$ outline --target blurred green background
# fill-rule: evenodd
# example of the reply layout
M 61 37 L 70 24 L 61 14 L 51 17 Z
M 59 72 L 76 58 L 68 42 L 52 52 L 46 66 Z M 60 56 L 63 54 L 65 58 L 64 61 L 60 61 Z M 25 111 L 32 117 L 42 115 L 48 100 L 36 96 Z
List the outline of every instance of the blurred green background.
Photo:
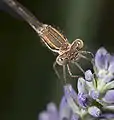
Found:
M 62 93 L 62 85 L 60 80 L 58 80 L 53 69 L 53 63 L 55 60 L 56 56 L 43 45 L 40 41 L 40 39 L 31 27 L 27 23 L 8 14 L 6 12 L 0 11 L 0 120 L 37 120 L 38 114 L 41 111 L 45 109 L 47 103 L 52 101 L 58 104 L 60 100 Z M 109 50 L 110 52 L 114 52 L 114 29 L 114 0 L 19 0 L 19 2 L 28 8 L 41 22 L 52 25 L 56 28 L 59 27 L 63 32 L 69 40 L 70 43 L 77 38 L 83 39 L 85 44 L 86 48 L 94 53 L 95 53 L 97 49 L 101 46 L 103 46 Z

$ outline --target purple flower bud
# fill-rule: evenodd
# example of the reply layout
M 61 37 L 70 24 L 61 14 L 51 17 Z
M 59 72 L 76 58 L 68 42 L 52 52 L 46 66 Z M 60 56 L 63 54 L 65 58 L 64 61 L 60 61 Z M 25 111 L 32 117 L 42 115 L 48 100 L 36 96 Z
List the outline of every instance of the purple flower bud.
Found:
M 103 99 L 104 102 L 109 103 L 114 103 L 114 90 L 108 90 L 105 95 Z
M 105 48 L 100 48 L 97 52 L 95 56 L 95 66 L 96 66 L 98 70 L 103 69 L 107 69 L 108 67 L 108 59 L 107 55 L 108 53 Z
M 85 79 L 88 81 L 92 81 L 93 79 L 93 75 L 91 71 L 92 70 L 87 70 L 85 73 Z
M 47 106 L 47 112 L 50 120 L 54 120 L 52 119 L 57 120 L 58 120 L 58 115 L 59 117 L 56 105 L 53 103 L 49 103 Z
M 39 116 L 38 120 L 49 120 L 49 114 L 47 112 L 43 112 L 39 114 Z
M 57 112 L 57 108 L 55 104 L 53 103 L 49 103 L 47 106 L 47 111 L 51 113 Z
M 86 84 L 86 83 L 85 79 L 84 79 L 80 77 L 78 80 L 77 89 L 78 87 L 78 92 L 81 93 L 87 93 Z
M 89 92 L 90 97 L 94 99 L 94 100 L 98 99 L 99 95 L 99 92 L 94 90 L 93 90 Z
M 77 103 L 77 94 L 76 93 L 70 84 L 64 86 L 64 91 L 65 97 L 67 100 L 68 105 L 69 105 L 73 112 L 78 114 L 79 113 L 79 109 Z
M 65 97 L 72 97 L 75 101 L 77 97 L 77 94 L 70 84 L 66 85 L 65 84 L 64 89 Z
M 94 106 L 90 107 L 88 109 L 89 114 L 93 116 L 94 117 L 99 117 L 101 113 L 101 111 L 98 107 Z
M 88 104 L 88 99 L 87 94 L 81 93 L 79 93 L 78 96 L 78 103 L 81 107 L 86 108 Z
M 60 120 L 65 120 L 63 119 L 68 120 L 66 119 L 70 120 L 70 119 L 72 112 L 71 108 L 69 106 L 65 97 L 63 97 L 61 101 L 59 110 Z

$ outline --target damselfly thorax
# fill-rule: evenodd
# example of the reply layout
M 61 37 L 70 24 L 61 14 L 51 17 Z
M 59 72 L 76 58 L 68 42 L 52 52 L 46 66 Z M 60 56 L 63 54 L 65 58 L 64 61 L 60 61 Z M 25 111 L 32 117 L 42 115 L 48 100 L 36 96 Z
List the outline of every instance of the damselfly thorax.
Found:
M 81 58 L 87 59 L 87 57 L 83 54 L 91 54 L 92 56 L 92 53 L 88 51 L 82 51 L 82 49 L 84 45 L 83 41 L 81 39 L 77 39 L 70 44 L 66 38 L 57 30 L 50 25 L 44 24 L 39 22 L 35 16 L 23 6 L 18 2 L 15 0 L 3 0 L 3 2 L 7 4 L 10 7 L 19 15 L 34 29 L 46 46 L 52 51 L 58 53 L 58 55 L 54 64 L 54 68 L 56 73 L 58 76 L 59 78 L 59 74 L 56 68 L 56 66 L 57 64 L 63 67 L 63 76 L 66 83 L 66 66 L 69 73 L 71 77 L 78 77 L 77 75 L 73 75 L 70 69 L 69 64 L 70 63 L 74 63 L 84 74 L 84 70 L 81 67 L 77 62 L 77 60 L 79 60 Z

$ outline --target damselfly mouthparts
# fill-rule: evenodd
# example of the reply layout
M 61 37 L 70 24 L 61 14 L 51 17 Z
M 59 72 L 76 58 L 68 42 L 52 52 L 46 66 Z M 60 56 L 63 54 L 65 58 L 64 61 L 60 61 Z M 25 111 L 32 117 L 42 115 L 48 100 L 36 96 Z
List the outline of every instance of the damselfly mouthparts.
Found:
M 87 57 L 83 54 L 91 54 L 92 56 L 92 53 L 88 51 L 82 51 L 82 49 L 84 45 L 83 41 L 79 39 L 77 39 L 70 44 L 66 38 L 58 31 L 50 25 L 44 24 L 39 22 L 35 16 L 23 6 L 18 2 L 15 0 L 3 0 L 3 2 L 7 4 L 10 7 L 19 15 L 33 28 L 40 37 L 41 39 L 50 50 L 54 52 L 58 53 L 58 55 L 54 64 L 54 69 L 59 78 L 59 76 L 58 72 L 56 68 L 56 64 L 57 64 L 63 67 L 63 76 L 66 84 L 66 66 L 69 73 L 71 77 L 78 77 L 77 75 L 73 75 L 70 69 L 69 63 L 73 63 L 84 73 L 83 69 L 80 66 L 77 62 L 78 59 L 82 58 L 87 59 Z

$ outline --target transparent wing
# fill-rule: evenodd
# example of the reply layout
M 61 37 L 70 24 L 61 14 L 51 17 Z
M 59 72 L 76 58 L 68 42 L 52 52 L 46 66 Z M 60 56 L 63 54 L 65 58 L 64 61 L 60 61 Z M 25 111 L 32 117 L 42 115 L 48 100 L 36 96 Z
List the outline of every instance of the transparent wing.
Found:
M 28 22 L 29 25 L 37 32 L 39 27 L 42 27 L 42 23 L 40 23 L 34 15 L 28 10 L 17 1 L 15 0 L 1 0 L 10 7 L 13 9 L 11 10 L 13 10 L 19 15 L 27 22 Z
M 0 11 L 3 11 L 9 14 L 13 17 L 19 20 L 24 21 L 24 19 L 18 14 L 9 6 L 4 2 L 1 0 L 0 1 Z
M 35 30 L 38 34 L 42 40 L 50 50 L 54 52 L 58 52 L 58 51 L 63 44 L 64 46 L 64 43 L 67 43 L 68 45 L 68 42 L 66 38 L 58 31 L 54 28 L 52 26 L 40 23 L 34 15 L 28 10 L 17 1 L 15 0 L 1 0 L 6 4 L 19 15 Z

